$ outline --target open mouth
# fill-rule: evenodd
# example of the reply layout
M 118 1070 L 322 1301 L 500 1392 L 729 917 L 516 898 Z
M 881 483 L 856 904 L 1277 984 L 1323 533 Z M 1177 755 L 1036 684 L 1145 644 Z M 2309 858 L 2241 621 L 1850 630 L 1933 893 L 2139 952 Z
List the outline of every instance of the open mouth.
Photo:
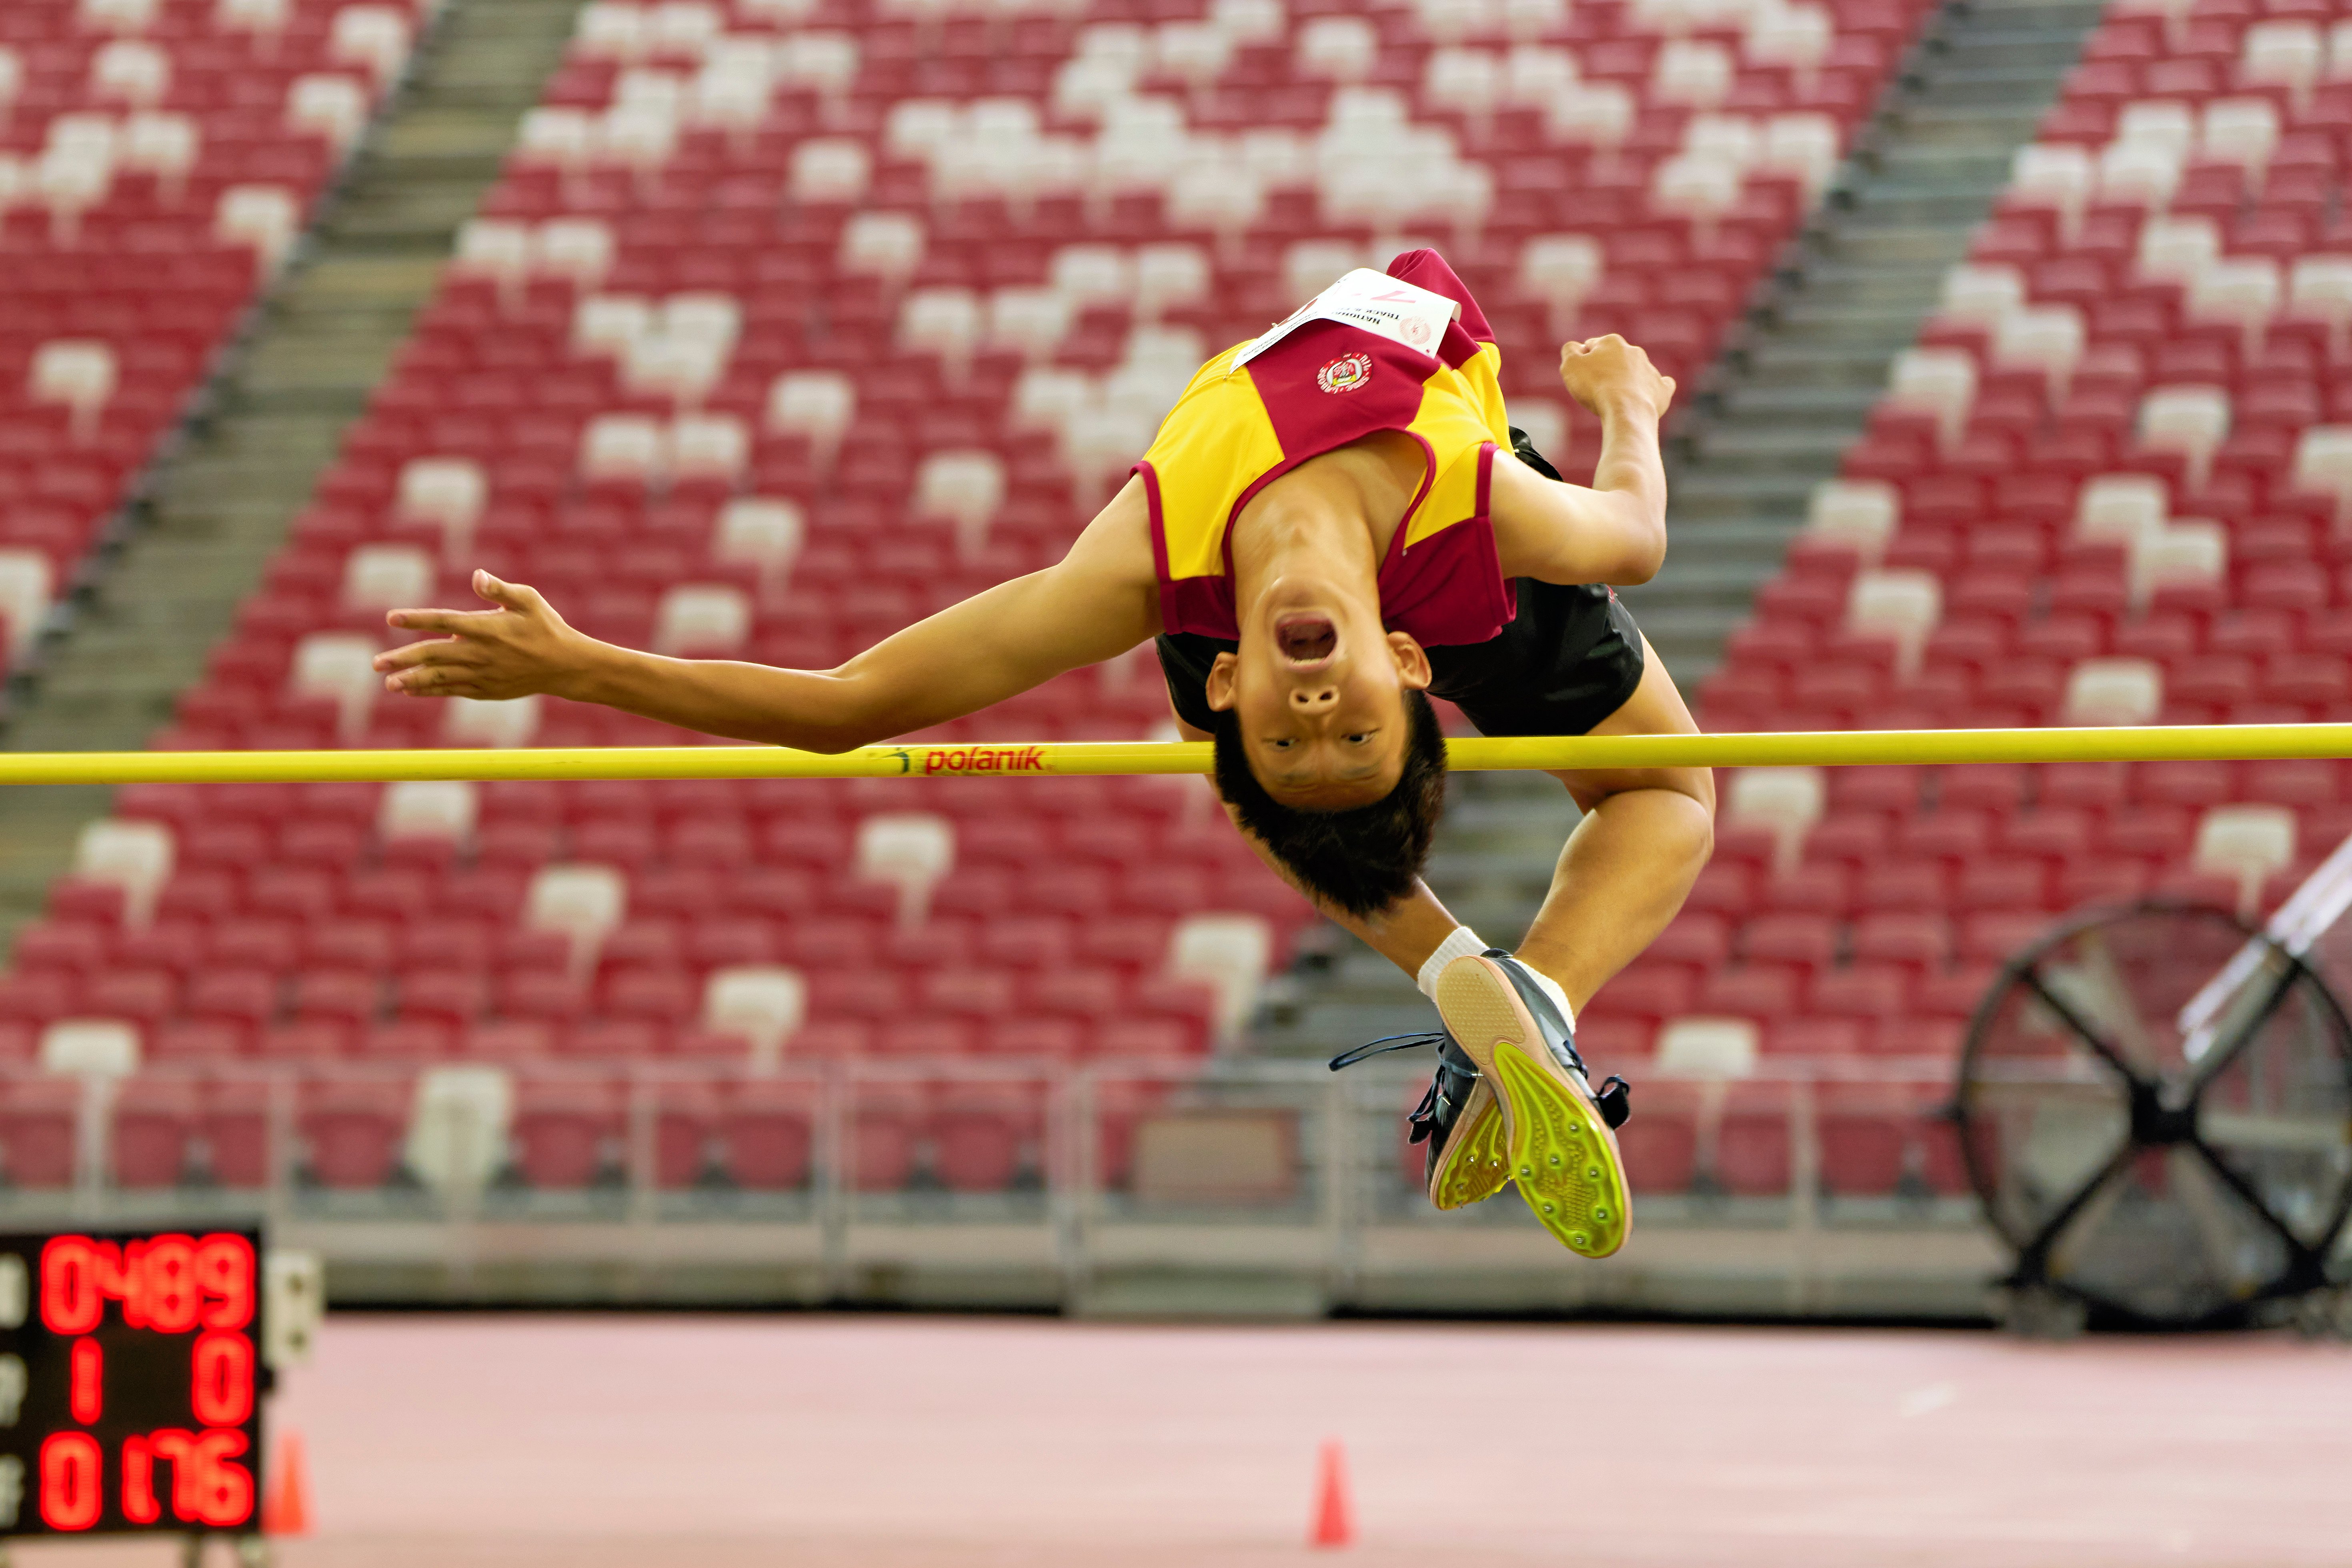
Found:
M 1303 616 L 1285 618 L 1276 624 L 1275 634 L 1278 648 L 1286 659 L 1294 665 L 1311 666 L 1329 658 L 1336 650 L 1336 629 L 1329 617 L 1319 616 Z

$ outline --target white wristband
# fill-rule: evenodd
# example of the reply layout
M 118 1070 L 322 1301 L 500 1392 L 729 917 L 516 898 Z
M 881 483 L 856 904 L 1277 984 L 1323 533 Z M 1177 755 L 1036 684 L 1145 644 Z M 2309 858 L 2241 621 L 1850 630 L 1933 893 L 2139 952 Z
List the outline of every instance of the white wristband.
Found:
M 1457 926 L 1421 966 L 1416 974 L 1417 987 L 1433 1000 L 1436 982 L 1445 967 L 1458 958 L 1479 955 L 1486 951 L 1488 945 L 1467 926 Z

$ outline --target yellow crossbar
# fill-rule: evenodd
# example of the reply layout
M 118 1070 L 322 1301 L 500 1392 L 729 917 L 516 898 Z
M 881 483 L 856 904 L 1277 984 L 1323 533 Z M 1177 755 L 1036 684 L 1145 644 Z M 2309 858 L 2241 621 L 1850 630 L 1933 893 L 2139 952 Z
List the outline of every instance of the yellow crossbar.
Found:
M 1211 771 L 1211 746 L 1198 742 L 1113 742 L 872 746 L 832 755 L 757 746 L 278 752 L 0 752 L 0 784 L 366 781 L 1045 776 L 1205 773 Z M 1449 765 L 1456 771 L 1616 769 L 1671 766 L 1849 765 L 2339 758 L 2352 756 L 2352 724 L 2293 724 L 1456 739 L 1448 743 Z

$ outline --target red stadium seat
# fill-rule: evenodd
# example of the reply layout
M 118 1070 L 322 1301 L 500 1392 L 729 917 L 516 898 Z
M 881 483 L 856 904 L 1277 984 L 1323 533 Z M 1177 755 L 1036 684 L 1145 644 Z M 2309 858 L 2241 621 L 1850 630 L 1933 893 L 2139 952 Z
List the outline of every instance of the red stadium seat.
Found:
M 271 1088 L 268 1084 L 247 1079 L 221 1079 L 204 1085 L 194 1134 L 183 1150 L 185 1169 L 193 1175 L 207 1175 L 224 1188 L 247 1191 L 261 1189 L 271 1182 L 269 1141 Z
M 118 1089 L 110 1149 L 114 1181 L 128 1188 L 163 1188 L 176 1185 L 190 1173 L 188 1142 L 196 1132 L 199 1096 L 196 1085 L 189 1081 L 133 1079 Z
M 390 1184 L 400 1167 L 400 1145 L 407 1121 L 411 1096 L 406 1087 L 362 1080 L 312 1079 L 303 1083 L 297 1108 L 297 1130 L 302 1144 L 301 1167 L 307 1177 L 330 1189 L 376 1189 Z
M 1742 1109 L 1727 1111 L 1717 1128 L 1712 1173 L 1724 1191 L 1738 1196 L 1779 1196 L 1790 1193 L 1793 1171 L 1790 1127 L 1786 1114 L 1773 1110 Z
M 515 1174 L 526 1184 L 536 1189 L 576 1190 L 596 1185 L 622 1185 L 625 1179 L 625 1098 L 616 1082 L 605 1078 L 525 1072 L 515 1077 L 511 1137 Z
M 1818 1125 L 1823 1189 L 1833 1195 L 1878 1196 L 1893 1194 L 1905 1174 L 1906 1137 L 1903 1126 L 1884 1116 L 1848 1112 L 1823 1114 Z
M 60 1188 L 72 1184 L 76 1173 L 76 1124 L 81 1089 L 77 1082 L 55 1079 L 16 1078 L 0 1085 L 0 1157 L 11 1185 L 33 1189 Z
M 1025 1149 L 1030 1176 L 1037 1177 L 1034 1144 L 1042 1121 L 1036 1090 L 1033 1086 L 979 1083 L 944 1085 L 930 1127 L 935 1144 L 935 1174 L 952 1192 L 997 1192 L 1007 1190 L 1023 1173 Z
M 846 1165 L 851 1186 L 859 1193 L 898 1192 L 906 1188 L 918 1173 L 919 1143 L 927 1126 L 926 1105 L 919 1089 L 910 1085 L 868 1081 L 856 1085 L 849 1121 L 849 1149 Z
M 733 1181 L 749 1191 L 797 1191 L 809 1181 L 814 1106 L 808 1086 L 751 1080 L 727 1086 L 714 1125 L 724 1144 L 725 1168 Z

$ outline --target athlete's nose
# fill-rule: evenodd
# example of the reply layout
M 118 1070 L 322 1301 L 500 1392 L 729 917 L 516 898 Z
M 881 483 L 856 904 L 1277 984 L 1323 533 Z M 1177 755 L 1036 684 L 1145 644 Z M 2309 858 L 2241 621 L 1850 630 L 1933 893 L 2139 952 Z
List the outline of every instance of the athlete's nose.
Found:
M 1335 684 L 1311 688 L 1304 687 L 1294 689 L 1290 694 L 1290 699 L 1295 708 L 1303 712 L 1317 713 L 1329 710 L 1336 705 L 1339 694 Z

